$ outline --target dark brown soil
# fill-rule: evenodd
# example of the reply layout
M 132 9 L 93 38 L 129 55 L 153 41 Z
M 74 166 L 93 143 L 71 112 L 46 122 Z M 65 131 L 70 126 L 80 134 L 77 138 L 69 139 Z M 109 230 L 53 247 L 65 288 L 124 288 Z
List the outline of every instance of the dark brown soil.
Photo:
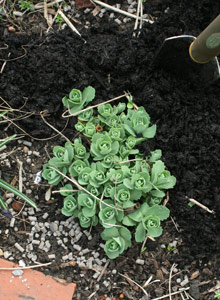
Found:
M 152 62 L 158 49 L 166 37 L 183 34 L 198 35 L 220 11 L 220 2 L 210 0 L 192 1 L 184 0 L 177 1 L 161 0 L 156 1 L 147 1 L 144 5 L 146 12 L 157 18 L 154 24 L 145 24 L 141 34 L 137 39 L 132 37 L 133 26 L 118 26 L 106 15 L 102 20 L 88 15 L 91 25 L 89 29 L 79 28 L 82 38 L 76 35 L 68 28 L 62 31 L 52 31 L 46 35 L 19 33 L 9 33 L 4 23 L 0 28 L 0 68 L 4 61 L 8 60 L 0 77 L 0 96 L 14 108 L 22 107 L 23 111 L 35 112 L 31 117 L 15 122 L 33 137 L 39 139 L 49 137 L 55 133 L 45 124 L 40 116 L 40 112 L 45 110 L 48 112 L 46 120 L 61 131 L 66 122 L 61 118 L 63 111 L 61 100 L 72 88 L 82 89 L 89 85 L 95 87 L 97 103 L 121 95 L 126 90 L 132 94 L 137 105 L 144 105 L 153 122 L 157 124 L 157 134 L 155 139 L 142 147 L 148 150 L 162 149 L 164 163 L 177 179 L 177 185 L 170 193 L 170 199 L 168 206 L 181 232 L 177 232 L 172 222 L 168 221 L 164 229 L 164 236 L 154 242 L 146 244 L 147 250 L 148 270 L 134 263 L 140 252 L 140 245 L 136 245 L 123 256 L 111 262 L 109 268 L 128 274 L 134 280 L 142 284 L 153 274 L 155 279 L 159 277 L 157 268 L 166 267 L 169 271 L 172 264 L 177 263 L 179 269 L 184 270 L 190 276 L 195 270 L 200 270 L 199 283 L 210 280 L 209 284 L 200 286 L 202 293 L 214 286 L 220 275 L 219 251 L 220 247 L 220 167 L 219 163 L 220 157 L 220 80 L 207 87 L 197 87 L 186 80 L 152 67 Z M 94 291 L 91 287 L 85 292 L 85 288 L 91 284 L 91 271 L 84 270 L 86 276 L 82 278 L 77 277 L 77 269 L 73 272 L 71 267 L 61 269 L 52 267 L 48 272 L 78 283 L 77 299 L 85 299 Z M 123 292 L 126 299 L 140 299 L 144 293 L 133 285 L 125 283 L 126 279 L 116 275 L 111 280 L 117 283 L 117 289 L 112 285 L 109 291 L 104 285 L 96 295 L 96 299 L 105 294 L 116 299 Z M 34 142 L 33 146 L 45 156 L 40 159 L 46 163 L 44 148 L 46 143 L 50 150 L 53 145 L 63 143 L 57 138 L 48 141 Z M 177 237 L 180 241 L 177 253 L 169 253 L 160 247 L 161 243 L 172 242 Z M 215 212 L 211 214 L 196 206 L 189 208 L 187 197 L 195 199 Z M 39 205 L 44 205 L 52 216 L 59 203 L 46 205 L 42 196 Z M 71 139 L 74 137 L 72 119 L 63 133 Z M 4 134 L 22 133 L 17 127 L 10 126 Z M 151 286 L 150 293 L 152 298 L 159 294 Z M 199 299 L 211 299 L 209 294 L 201 295 Z M 46 189 L 42 186 L 37 193 L 43 195 Z M 8 222 L 2 221 L 1 228 L 6 229 Z M 167 282 L 163 287 L 164 294 L 168 293 Z M 7 241 L 3 241 L 3 248 L 7 249 Z M 5 167 L 3 177 L 10 170 Z M 163 278 L 167 279 L 169 275 L 165 274 Z M 38 172 L 41 167 L 38 161 Z M 1 130 L 6 128 L 1 124 Z

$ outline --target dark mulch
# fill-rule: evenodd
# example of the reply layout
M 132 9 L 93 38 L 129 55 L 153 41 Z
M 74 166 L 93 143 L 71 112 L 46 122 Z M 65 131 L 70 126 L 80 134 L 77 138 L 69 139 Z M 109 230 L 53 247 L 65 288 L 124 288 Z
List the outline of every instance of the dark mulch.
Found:
M 174 76 L 162 70 L 154 70 L 151 64 L 160 45 L 166 37 L 183 34 L 191 34 L 197 36 L 200 32 L 220 11 L 220 2 L 207 0 L 195 1 L 182 0 L 178 1 L 162 0 L 164 1 L 148 1 L 144 4 L 146 12 L 158 17 L 153 25 L 145 24 L 141 34 L 138 38 L 132 38 L 132 27 L 123 28 L 113 23 L 106 14 L 103 20 L 88 16 L 92 24 L 88 30 L 81 29 L 82 39 L 68 29 L 59 32 L 53 31 L 42 38 L 37 34 L 28 35 L 24 33 L 8 33 L 3 24 L 1 28 L 0 49 L 7 43 L 8 49 L 1 49 L 0 56 L 2 65 L 4 59 L 9 59 L 0 78 L 0 94 L 14 109 L 24 106 L 23 110 L 35 112 L 33 116 L 16 123 L 35 138 L 45 138 L 51 136 L 52 131 L 39 116 L 40 111 L 48 110 L 47 121 L 60 130 L 64 127 L 65 121 L 61 119 L 63 108 L 61 100 L 72 88 L 82 89 L 91 84 L 96 90 L 96 99 L 100 102 L 121 95 L 126 90 L 132 94 L 137 105 L 143 105 L 151 116 L 152 122 L 157 124 L 157 136 L 143 147 L 148 150 L 162 149 L 164 160 L 168 168 L 177 178 L 177 184 L 174 190 L 170 192 L 169 208 L 182 232 L 176 232 L 172 224 L 168 222 L 165 229 L 170 230 L 171 239 L 179 236 L 182 241 L 177 254 L 161 253 L 160 244 L 163 240 L 147 244 L 148 255 L 154 254 L 160 267 L 166 259 L 170 265 L 175 261 L 180 269 L 200 270 L 200 282 L 210 279 L 212 284 L 201 288 L 206 290 L 215 284 L 214 277 L 219 278 L 220 221 L 219 217 L 220 207 L 220 123 L 220 82 L 218 81 L 207 87 L 197 87 L 186 80 Z M 112 262 L 110 267 L 130 273 L 137 282 L 144 282 L 147 278 L 146 274 L 156 274 L 155 266 L 149 266 L 149 273 L 140 266 L 135 266 L 134 262 L 140 249 L 135 245 L 126 255 Z M 189 208 L 187 197 L 193 198 L 215 211 L 215 216 L 196 206 Z M 78 299 L 87 299 L 87 294 L 83 294 L 83 289 L 88 283 L 84 277 L 79 285 Z M 70 139 L 75 135 L 71 130 L 72 120 L 64 132 Z M 108 291 L 103 287 L 103 292 L 111 296 L 120 294 L 117 289 Z M 138 300 L 142 293 L 134 289 L 131 295 Z M 71 275 L 71 270 L 66 269 L 68 276 L 77 282 L 76 275 Z M 119 282 L 119 287 L 123 286 L 121 277 L 114 277 L 115 282 Z M 9 132 L 20 132 L 14 127 L 10 126 Z M 56 138 L 49 142 L 50 146 L 59 142 Z M 206 294 L 199 299 L 209 299 Z M 37 147 L 43 148 L 46 143 L 42 141 L 42 145 Z M 153 289 L 150 295 L 155 296 Z M 48 211 L 53 208 L 48 205 Z M 127 285 L 127 290 L 133 288 Z M 8 246 L 4 241 L 4 247 Z

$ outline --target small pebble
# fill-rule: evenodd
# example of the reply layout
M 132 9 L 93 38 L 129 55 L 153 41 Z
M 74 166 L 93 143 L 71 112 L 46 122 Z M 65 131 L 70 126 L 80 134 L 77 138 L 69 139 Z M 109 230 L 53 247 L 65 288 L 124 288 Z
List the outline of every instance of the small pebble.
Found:
M 14 198 L 14 193 L 7 193 L 6 196 L 6 198 Z
M 92 9 L 87 8 L 84 10 L 84 14 L 88 14 L 91 10 Z
M 13 255 L 12 257 L 11 255 L 9 258 L 10 261 L 13 261 L 14 259 Z
M 15 269 L 17 270 L 13 270 L 12 273 L 14 276 L 21 276 L 24 272 L 24 271 L 20 269 Z
M 69 232 L 69 236 L 71 236 L 71 237 L 75 235 L 75 233 L 74 229 L 71 229 Z
M 78 242 L 82 236 L 83 234 L 81 231 L 75 238 L 76 242 Z
M 26 146 L 31 147 L 32 146 L 32 142 L 27 141 L 23 141 L 23 144 Z
M 143 259 L 137 259 L 136 262 L 137 264 L 144 265 L 144 263 L 145 263 Z
M 25 250 L 19 243 L 15 243 L 15 247 L 21 252 L 24 252 Z
M 114 20 L 119 26 L 121 23 L 123 22 L 117 18 Z
M 41 154 L 37 151 L 34 151 L 32 152 L 34 156 L 35 155 L 37 157 L 41 156 L 39 155 Z
M 40 243 L 40 241 L 38 240 L 33 240 L 32 243 L 34 245 L 39 245 Z
M 34 250 L 32 249 L 34 249 L 32 244 L 29 244 L 28 247 L 29 250 L 32 251 Z
M 44 241 L 41 241 L 38 248 L 42 250 L 44 247 Z
M 7 259 L 11 256 L 12 253 L 8 251 L 5 251 L 4 254 L 4 258 Z
M 97 258 L 101 255 L 97 252 L 95 252 L 93 255 L 94 258 Z
M 32 255 L 31 259 L 33 262 L 37 261 L 37 255 Z
M 180 284 L 182 287 L 186 285 L 187 283 L 188 285 L 189 279 L 187 278 L 185 278 Z
M 37 218 L 33 216 L 30 216 L 28 217 L 29 221 L 33 222 L 31 221 L 37 221 Z
M 112 19 L 115 17 L 114 13 L 110 13 L 109 18 Z
M 28 147 L 24 146 L 23 151 L 24 153 L 28 153 L 29 150 Z
M 26 265 L 24 261 L 25 260 L 19 260 L 19 266 L 21 267 L 25 267 Z
M 90 252 L 91 251 L 87 248 L 85 250 L 84 248 L 81 252 L 83 253 L 81 254 L 86 254 Z
M 93 276 L 94 279 L 97 279 L 99 277 L 100 273 L 101 272 L 96 272 Z
M 14 227 L 15 222 L 15 218 L 12 218 L 10 222 L 10 227 Z
M 13 198 L 9 198 L 6 200 L 6 204 L 9 205 L 10 205 L 13 200 Z
M 135 13 L 135 9 L 131 8 L 128 8 L 128 12 L 132 14 L 134 11 Z
M 103 282 L 103 286 L 104 284 L 106 288 L 107 287 L 110 285 L 110 282 L 105 280 Z
M 50 223 L 50 227 L 49 225 L 51 231 L 54 232 L 58 231 L 58 225 L 54 222 Z
M 28 213 L 30 216 L 34 216 L 35 214 L 34 208 L 32 207 L 28 209 Z M 36 220 L 36 219 L 33 219 Z M 35 218 L 37 218 L 35 217 Z M 32 192 L 32 191 L 31 191 Z
M 73 248 L 78 251 L 82 250 L 81 249 L 81 246 L 76 244 L 72 246 L 74 247 Z

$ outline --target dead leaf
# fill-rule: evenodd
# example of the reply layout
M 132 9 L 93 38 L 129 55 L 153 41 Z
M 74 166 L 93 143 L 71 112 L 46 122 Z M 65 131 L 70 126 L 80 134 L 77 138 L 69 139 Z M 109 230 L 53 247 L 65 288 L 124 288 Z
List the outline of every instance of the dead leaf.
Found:
M 158 269 L 156 273 L 156 278 L 160 279 L 162 282 L 164 279 L 163 273 L 161 269 Z
M 169 271 L 165 268 L 162 266 L 161 269 L 164 274 L 167 275 L 169 274 Z
M 215 291 L 219 289 L 220 289 L 220 281 L 218 281 L 216 285 L 217 286 L 215 286 L 209 290 L 210 293 Z
M 190 278 L 190 280 L 193 280 L 197 278 L 200 274 L 199 270 L 198 270 L 194 272 L 193 272 Z
M 14 211 L 18 212 L 22 209 L 23 205 L 23 203 L 17 201 L 13 201 L 11 205 L 11 207 L 12 207 Z
M 45 200 L 48 201 L 50 200 L 51 196 L 51 187 L 46 191 L 45 196 Z

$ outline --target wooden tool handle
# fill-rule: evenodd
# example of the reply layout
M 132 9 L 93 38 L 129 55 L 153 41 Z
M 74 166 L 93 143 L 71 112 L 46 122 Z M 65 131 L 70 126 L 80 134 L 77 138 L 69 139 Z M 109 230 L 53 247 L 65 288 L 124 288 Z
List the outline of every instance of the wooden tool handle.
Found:
M 220 15 L 218 15 L 210 24 L 197 38 L 190 46 L 189 51 L 190 56 L 195 63 L 199 63 L 203 64 L 208 62 L 220 53 Z

